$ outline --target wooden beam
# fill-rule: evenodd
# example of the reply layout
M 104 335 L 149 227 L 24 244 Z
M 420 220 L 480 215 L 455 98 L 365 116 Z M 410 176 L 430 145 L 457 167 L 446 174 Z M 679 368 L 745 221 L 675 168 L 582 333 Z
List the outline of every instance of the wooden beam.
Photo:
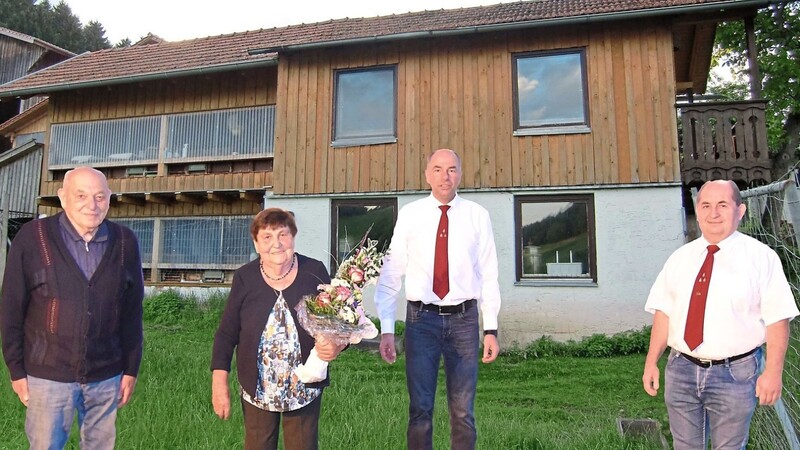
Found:
M 239 190 L 239 197 L 240 199 L 260 204 L 263 203 L 264 196 L 262 192 L 258 191 L 251 191 Z
M 37 197 L 36 201 L 38 206 L 49 207 L 53 207 L 60 208 L 61 206 L 60 201 L 57 196 L 55 197 Z
M 207 199 L 210 201 L 223 203 L 228 204 L 232 203 L 236 198 L 236 193 L 228 191 L 207 191 Z
M 141 194 L 115 194 L 115 197 L 118 202 L 126 204 L 130 204 L 138 206 L 144 206 L 146 203 L 145 195 Z
M 167 195 L 160 193 L 145 193 L 145 200 L 150 203 L 162 204 L 167 205 L 171 204 L 176 200 L 169 195 Z
M 203 198 L 201 193 L 194 192 L 188 193 L 180 192 L 176 192 L 175 200 L 182 203 L 187 203 L 195 205 L 199 205 L 203 203 Z

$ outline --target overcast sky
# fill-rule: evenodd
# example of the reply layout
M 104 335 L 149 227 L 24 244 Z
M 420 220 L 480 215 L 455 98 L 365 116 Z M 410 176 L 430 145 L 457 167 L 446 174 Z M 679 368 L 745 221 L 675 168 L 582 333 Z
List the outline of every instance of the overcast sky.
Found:
M 84 25 L 93 20 L 101 23 L 106 31 L 106 36 L 112 45 L 127 37 L 134 43 L 149 32 L 167 40 L 175 41 L 258 29 L 324 21 L 329 19 L 370 17 L 426 10 L 446 9 L 511 2 L 511 0 L 283 0 L 129 0 L 124 2 L 113 0 L 64 0 Z

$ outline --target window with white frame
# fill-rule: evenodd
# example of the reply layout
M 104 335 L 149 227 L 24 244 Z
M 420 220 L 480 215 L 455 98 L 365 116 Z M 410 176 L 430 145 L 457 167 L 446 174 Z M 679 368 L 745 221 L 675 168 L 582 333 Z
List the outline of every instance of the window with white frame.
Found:
M 373 198 L 369 199 L 353 199 L 333 200 L 331 209 L 332 213 L 331 223 L 332 227 L 331 252 L 332 258 L 331 265 L 332 271 L 355 249 L 365 236 L 378 242 L 378 250 L 385 251 L 389 247 L 397 215 L 397 201 L 393 198 Z
M 597 281 L 595 239 L 594 198 L 590 193 L 585 195 L 541 195 L 519 196 L 515 199 L 516 253 L 517 279 L 521 281 L 549 279 Z
M 397 137 L 396 130 L 396 66 L 382 66 L 372 68 L 339 70 L 335 72 L 335 85 L 333 135 L 333 146 L 364 145 L 395 142 Z
M 589 132 L 588 113 L 588 96 L 585 65 L 585 52 L 581 49 L 570 50 L 527 53 L 514 55 L 513 62 L 514 82 L 514 105 L 515 135 L 551 134 Z

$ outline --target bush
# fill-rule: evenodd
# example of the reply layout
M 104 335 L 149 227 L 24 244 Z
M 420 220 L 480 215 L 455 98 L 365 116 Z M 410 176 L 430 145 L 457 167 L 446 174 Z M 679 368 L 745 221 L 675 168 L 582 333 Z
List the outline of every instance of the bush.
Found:
M 515 344 L 508 350 L 502 352 L 507 357 L 524 359 L 562 356 L 583 357 L 603 357 L 620 356 L 646 353 L 649 347 L 650 327 L 646 326 L 639 330 L 630 330 L 609 336 L 601 334 L 595 334 L 584 338 L 578 342 L 571 340 L 564 342 L 554 341 L 551 336 L 544 336 L 530 343 L 524 348 L 520 348 Z
M 405 322 L 397 320 L 395 323 L 395 327 L 394 334 L 398 337 L 402 337 L 404 333 L 405 327 Z M 382 333 L 379 317 L 367 316 L 369 320 L 371 320 L 376 327 L 379 331 L 379 333 Z
M 182 297 L 180 293 L 172 289 L 168 289 L 160 292 L 152 296 L 146 297 L 143 302 L 143 306 L 144 320 L 150 322 L 161 324 L 176 324 L 181 320 L 183 313 L 187 308 L 187 301 Z

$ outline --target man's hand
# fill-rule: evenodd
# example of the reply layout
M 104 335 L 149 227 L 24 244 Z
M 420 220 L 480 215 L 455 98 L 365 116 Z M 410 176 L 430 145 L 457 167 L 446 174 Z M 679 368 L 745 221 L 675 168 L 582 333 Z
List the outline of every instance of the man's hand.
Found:
M 118 407 L 120 408 L 126 405 L 129 401 L 134 391 L 137 379 L 133 376 L 127 375 L 123 375 L 121 380 L 119 396 L 119 400 Z
M 774 405 L 776 401 L 780 398 L 782 389 L 782 371 L 775 371 L 765 370 L 758 378 L 756 384 L 756 397 L 758 397 L 760 405 L 765 405 L 769 406 Z
M 29 397 L 28 384 L 27 378 L 20 378 L 20 379 L 12 381 L 12 388 L 17 395 L 19 399 L 23 404 L 24 406 L 28 406 Z
M 342 344 L 338 345 L 322 336 L 320 336 L 315 338 L 315 349 L 320 359 L 327 362 L 333 361 L 346 346 L 346 344 Z
M 386 362 L 391 364 L 395 362 L 396 360 L 395 338 L 394 334 L 386 333 L 381 335 L 381 339 L 379 348 L 381 356 Z
M 217 369 L 212 371 L 212 405 L 215 413 L 220 419 L 227 420 L 230 416 L 230 397 L 228 381 L 228 372 L 226 371 Z
M 489 334 L 485 334 L 483 341 L 483 346 L 484 344 L 482 363 L 491 363 L 496 359 L 499 354 L 500 349 L 496 336 Z
M 644 372 L 642 378 L 644 390 L 651 396 L 656 396 L 658 392 L 660 386 L 659 382 L 660 378 L 660 372 L 657 364 L 646 364 L 644 368 Z

